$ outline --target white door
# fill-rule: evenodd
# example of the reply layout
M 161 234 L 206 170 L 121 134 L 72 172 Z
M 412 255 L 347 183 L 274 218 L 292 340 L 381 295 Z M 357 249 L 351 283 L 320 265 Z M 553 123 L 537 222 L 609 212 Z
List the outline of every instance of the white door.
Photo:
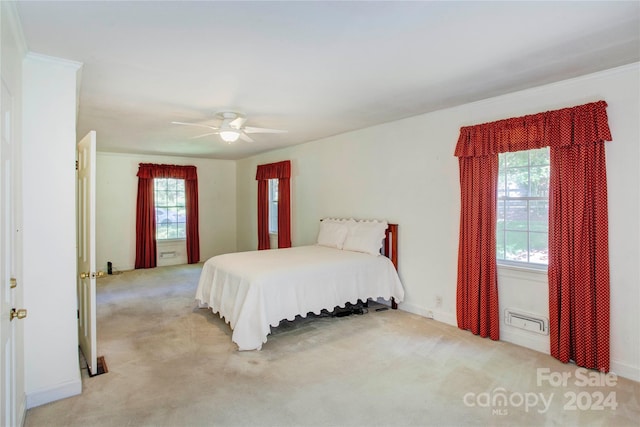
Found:
M 3 79 L 0 100 L 1 107 L 0 130 L 1 135 L 0 158 L 1 165 L 0 172 L 0 300 L 1 307 L 0 318 L 0 334 L 1 338 L 0 359 L 1 390 L 0 388 L 1 405 L 0 424 L 4 426 L 16 426 L 18 403 L 16 393 L 16 381 L 23 381 L 22 377 L 16 370 L 16 356 L 15 339 L 16 331 L 14 319 L 26 317 L 26 310 L 15 310 L 16 290 L 17 285 L 14 254 L 16 249 L 14 211 L 15 202 L 13 158 L 13 128 L 12 117 L 13 98 Z
M 96 135 L 95 131 L 90 131 L 78 144 L 78 159 L 77 163 L 78 175 L 77 200 L 78 212 L 77 216 L 78 234 L 78 290 L 79 330 L 79 344 L 86 361 L 91 375 L 96 375 L 98 370 L 97 361 L 96 318 L 96 289 L 95 224 L 95 199 Z

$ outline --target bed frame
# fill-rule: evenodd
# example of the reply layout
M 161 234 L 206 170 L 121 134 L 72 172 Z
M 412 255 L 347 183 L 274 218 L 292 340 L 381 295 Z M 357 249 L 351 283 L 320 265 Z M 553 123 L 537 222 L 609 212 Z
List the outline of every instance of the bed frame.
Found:
M 398 257 L 397 252 L 398 224 L 389 224 L 385 232 L 385 237 L 383 245 L 383 255 L 387 256 L 391 261 L 398 272 Z M 393 297 L 391 299 L 391 305 L 392 309 L 397 309 L 398 305 Z

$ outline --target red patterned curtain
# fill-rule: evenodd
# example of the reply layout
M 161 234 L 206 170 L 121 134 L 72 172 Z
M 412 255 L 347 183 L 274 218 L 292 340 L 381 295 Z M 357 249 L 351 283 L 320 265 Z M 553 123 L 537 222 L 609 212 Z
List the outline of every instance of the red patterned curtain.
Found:
M 458 258 L 457 301 L 457 314 L 458 326 L 475 334 L 495 340 L 499 340 L 499 312 L 496 255 L 496 213 L 498 170 L 498 154 L 484 156 L 459 158 L 461 194 L 460 236 Z
M 185 179 L 185 201 L 187 214 L 186 221 L 186 235 L 187 257 L 188 264 L 198 263 L 200 259 L 199 230 L 198 184 L 198 183 L 196 176 L 195 179 Z M 194 177 L 195 175 L 195 166 L 194 169 Z
M 578 366 L 609 372 L 610 363 L 609 350 L 610 303 L 608 237 L 607 186 L 604 141 L 595 141 L 590 144 L 559 148 L 550 150 L 551 175 L 550 180 L 549 243 L 549 270 L 550 320 L 551 354 L 559 360 L 566 363 L 573 359 Z
M 610 315 L 609 292 L 608 223 L 604 141 L 611 141 L 605 102 L 599 101 L 584 105 L 462 128 L 455 153 L 459 158 L 492 156 L 502 152 L 525 150 L 550 146 L 551 160 L 549 227 L 549 264 L 548 268 L 551 354 L 563 362 L 574 360 L 578 365 L 607 372 L 609 368 L 609 319 Z M 460 267 L 461 260 L 459 254 L 458 307 L 459 328 L 469 329 L 459 319 L 483 317 L 467 310 L 484 310 L 483 306 L 475 307 L 466 289 L 460 285 L 460 270 L 470 269 L 466 276 L 475 278 L 474 269 L 479 269 L 479 277 L 491 276 L 491 270 L 482 265 Z M 474 240 L 477 248 L 486 234 L 476 230 L 472 235 L 464 235 L 461 226 L 461 239 Z M 467 287 L 472 292 L 482 293 L 481 283 L 473 278 Z M 464 199 L 466 192 L 474 191 L 471 186 L 462 189 Z M 495 313 L 487 313 L 489 317 L 498 318 L 497 307 Z M 461 219 L 469 214 L 462 211 Z M 488 206 L 496 206 L 486 201 Z
M 257 211 L 258 219 L 258 250 L 270 249 L 269 228 L 268 220 L 269 216 L 268 214 L 269 210 L 268 201 L 269 196 L 268 193 L 268 180 L 258 180 L 258 213 Z
M 186 235 L 187 259 L 189 264 L 199 262 L 200 255 L 199 250 L 199 225 L 197 172 L 195 166 L 187 166 L 152 164 L 139 163 L 138 179 L 139 177 L 136 224 L 136 255 L 135 268 L 151 268 L 156 266 L 156 238 L 154 192 L 153 178 L 172 178 L 185 180 L 185 192 L 187 216 L 186 221 Z
M 156 238 L 155 240 L 156 227 L 154 203 L 154 183 L 153 178 L 140 175 L 138 171 L 138 191 L 136 213 L 136 250 L 135 269 L 156 267 Z
M 291 165 L 289 160 L 280 162 L 262 165 L 257 166 L 256 179 L 258 182 L 258 198 L 257 202 L 258 208 L 258 250 L 270 249 L 268 223 L 268 179 L 278 179 L 278 248 L 285 248 L 291 247 L 290 195 L 290 187 Z
M 278 248 L 287 248 L 291 247 L 290 202 L 290 178 L 280 178 L 278 182 L 278 191 L 279 195 L 278 208 Z

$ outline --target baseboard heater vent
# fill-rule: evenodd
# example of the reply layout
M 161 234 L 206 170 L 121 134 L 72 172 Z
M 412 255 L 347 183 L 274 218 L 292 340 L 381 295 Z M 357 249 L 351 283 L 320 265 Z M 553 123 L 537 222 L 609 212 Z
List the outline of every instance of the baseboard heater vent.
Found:
M 174 251 L 168 251 L 166 252 L 160 252 L 160 257 L 161 259 L 168 258 L 175 258 L 176 256 L 176 252 Z
M 544 335 L 549 335 L 549 323 L 548 318 L 538 315 L 524 312 L 520 310 L 510 309 L 506 309 L 504 314 L 504 320 L 507 325 Z

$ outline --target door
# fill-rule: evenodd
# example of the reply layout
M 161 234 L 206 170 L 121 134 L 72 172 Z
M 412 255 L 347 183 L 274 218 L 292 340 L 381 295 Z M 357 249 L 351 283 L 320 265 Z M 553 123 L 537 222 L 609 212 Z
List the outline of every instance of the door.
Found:
M 1 339 L 0 358 L 0 370 L 1 382 L 0 397 L 1 406 L 0 423 L 4 426 L 14 426 L 17 422 L 18 400 L 16 394 L 16 383 L 24 380 L 16 370 L 16 328 L 15 324 L 17 320 L 26 317 L 26 310 L 15 310 L 17 281 L 14 254 L 16 249 L 15 224 L 14 215 L 15 209 L 14 176 L 13 119 L 13 98 L 4 80 L 2 79 L 0 101 L 1 106 L 0 129 L 1 138 L 0 153 L 0 267 L 0 335 Z
M 96 319 L 96 289 L 95 224 L 95 197 L 96 137 L 95 131 L 90 131 L 78 144 L 77 174 L 78 178 L 77 194 L 78 258 L 78 310 L 79 344 L 87 363 L 90 375 L 96 375 L 98 371 L 97 358 Z

